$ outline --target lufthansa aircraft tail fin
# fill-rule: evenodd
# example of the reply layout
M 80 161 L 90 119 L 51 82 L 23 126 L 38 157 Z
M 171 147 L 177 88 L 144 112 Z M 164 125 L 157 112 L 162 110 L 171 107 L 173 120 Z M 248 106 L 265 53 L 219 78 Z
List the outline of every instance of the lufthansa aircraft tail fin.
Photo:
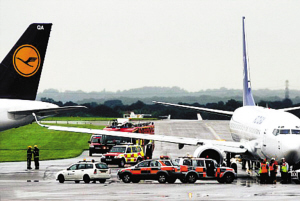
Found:
M 12 99 L 35 100 L 39 83 L 44 60 L 51 29 L 52 23 L 35 23 L 30 25 L 0 64 L 0 98 Z
M 255 102 L 252 93 L 251 88 L 250 75 L 247 62 L 247 54 L 246 47 L 245 30 L 245 17 L 243 17 L 243 54 L 244 69 L 243 86 L 243 106 L 255 106 Z

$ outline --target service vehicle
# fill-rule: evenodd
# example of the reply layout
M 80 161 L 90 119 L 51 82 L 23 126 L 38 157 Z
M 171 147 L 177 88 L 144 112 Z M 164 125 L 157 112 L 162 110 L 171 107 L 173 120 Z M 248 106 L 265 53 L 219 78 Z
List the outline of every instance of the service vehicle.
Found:
M 174 183 L 177 179 L 181 177 L 180 165 L 175 161 L 169 159 L 165 159 L 161 158 L 163 159 L 152 159 L 143 161 L 134 166 L 128 168 L 120 169 L 118 172 L 118 179 L 120 179 L 125 183 L 131 183 L 129 182 L 137 183 L 141 180 L 156 180 L 160 183 Z
M 292 179 L 290 180 L 297 184 L 300 184 L 300 169 L 296 170 L 289 171 L 288 178 Z
M 143 159 L 144 161 L 144 152 L 141 146 L 139 145 L 134 145 L 128 144 L 130 145 L 117 145 L 112 148 L 106 155 L 105 153 L 101 159 L 101 162 L 105 162 L 107 164 L 112 164 L 119 165 L 119 167 L 124 167 L 125 164 L 135 164 L 141 162 Z
M 180 179 L 182 183 L 194 183 L 198 180 L 216 180 L 220 183 L 232 183 L 235 178 L 236 178 L 236 174 L 233 168 L 224 167 L 218 164 L 214 159 L 204 158 L 198 158 L 182 157 L 174 160 L 180 165 L 183 165 L 181 169 L 182 175 Z
M 75 183 L 79 183 L 81 181 L 85 181 L 83 182 L 88 183 L 91 181 L 98 181 L 101 183 L 105 183 L 106 180 L 111 178 L 111 171 L 108 167 L 107 164 L 101 162 L 85 161 L 80 161 L 77 163 L 73 164 L 69 167 L 66 169 L 61 171 L 56 174 L 56 178 L 60 183 L 64 183 L 64 181 L 75 181 Z
M 116 145 L 128 143 L 137 143 L 143 147 L 144 149 L 147 144 L 151 143 L 152 145 L 151 153 L 153 152 L 154 148 L 154 141 L 152 141 L 141 139 L 134 139 L 127 137 L 110 136 L 102 135 L 92 135 L 89 141 L 88 140 L 89 146 L 89 156 L 91 156 L 95 153 L 101 154 L 106 153 L 114 146 Z M 111 131 L 126 132 L 135 133 L 154 134 L 154 124 L 153 122 L 149 122 L 135 123 L 130 122 L 130 119 L 124 119 L 120 118 L 112 121 L 110 125 L 104 128 L 103 130 L 107 131 Z

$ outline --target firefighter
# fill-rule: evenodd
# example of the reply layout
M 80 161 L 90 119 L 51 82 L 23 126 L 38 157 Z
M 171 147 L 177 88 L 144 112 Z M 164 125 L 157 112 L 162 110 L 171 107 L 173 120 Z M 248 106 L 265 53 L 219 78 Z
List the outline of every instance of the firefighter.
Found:
M 33 147 L 29 146 L 28 145 L 27 154 L 27 169 L 32 169 L 31 166 L 32 153 L 32 149 L 31 148 Z
M 153 147 L 153 145 L 150 141 L 146 146 L 146 159 L 152 159 Z
M 260 183 L 262 184 L 266 184 L 268 179 L 268 170 L 269 168 L 267 162 L 266 164 L 266 159 L 265 159 L 261 162 L 260 167 L 260 171 L 259 169 L 260 177 Z
M 275 158 L 272 158 L 269 165 L 270 175 L 270 183 L 272 184 L 276 184 L 276 178 L 277 170 L 277 166 L 275 160 Z
M 37 145 L 34 145 L 33 153 L 35 165 L 35 169 L 39 169 L 39 150 Z
M 282 162 L 280 170 L 281 174 L 282 181 L 281 182 L 281 183 L 286 184 L 288 181 L 288 174 L 289 166 L 288 164 L 285 160 L 285 158 L 282 158 Z

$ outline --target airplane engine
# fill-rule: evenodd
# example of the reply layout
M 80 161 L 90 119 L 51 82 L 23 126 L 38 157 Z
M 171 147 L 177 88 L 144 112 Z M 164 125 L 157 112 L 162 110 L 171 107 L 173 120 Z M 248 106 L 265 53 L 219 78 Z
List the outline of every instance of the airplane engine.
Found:
M 203 158 L 211 158 L 217 161 L 218 164 L 222 164 L 223 162 L 223 156 L 222 151 L 216 148 L 217 147 L 205 146 L 199 146 L 195 151 L 193 155 L 194 157 Z

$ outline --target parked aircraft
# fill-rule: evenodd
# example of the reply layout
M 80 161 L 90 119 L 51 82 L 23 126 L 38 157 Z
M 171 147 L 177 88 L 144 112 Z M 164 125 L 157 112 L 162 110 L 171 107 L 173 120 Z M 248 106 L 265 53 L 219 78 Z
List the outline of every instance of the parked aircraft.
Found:
M 198 146 L 194 153 L 195 157 L 208 157 L 213 158 L 221 163 L 226 153 L 227 161 L 234 155 L 238 154 L 247 159 L 252 160 L 269 159 L 274 157 L 278 160 L 284 157 L 288 163 L 295 164 L 300 162 L 300 119 L 287 111 L 299 109 L 300 107 L 282 109 L 278 110 L 260 107 L 255 105 L 251 89 L 249 73 L 247 63 L 246 45 L 245 36 L 245 17 L 242 18 L 243 26 L 243 53 L 244 67 L 243 90 L 243 106 L 233 111 L 227 111 L 205 108 L 189 106 L 160 102 L 154 102 L 160 104 L 174 106 L 208 112 L 231 116 L 230 125 L 231 134 L 234 141 L 221 141 L 202 139 L 188 138 L 175 136 L 161 135 L 149 135 L 132 133 L 107 132 L 100 130 L 78 128 L 72 128 L 42 125 L 49 129 L 65 131 L 100 134 L 105 135 L 124 136 L 134 138 L 140 138 L 178 144 L 180 149 L 185 145 L 193 145 Z
M 33 112 L 41 118 L 50 115 L 57 114 L 59 112 L 85 108 L 81 106 L 69 107 L 59 107 L 54 104 L 37 101 L 35 101 L 43 65 L 52 24 L 50 23 L 36 23 L 30 25 L 0 64 L 0 131 L 25 125 L 34 122 Z

